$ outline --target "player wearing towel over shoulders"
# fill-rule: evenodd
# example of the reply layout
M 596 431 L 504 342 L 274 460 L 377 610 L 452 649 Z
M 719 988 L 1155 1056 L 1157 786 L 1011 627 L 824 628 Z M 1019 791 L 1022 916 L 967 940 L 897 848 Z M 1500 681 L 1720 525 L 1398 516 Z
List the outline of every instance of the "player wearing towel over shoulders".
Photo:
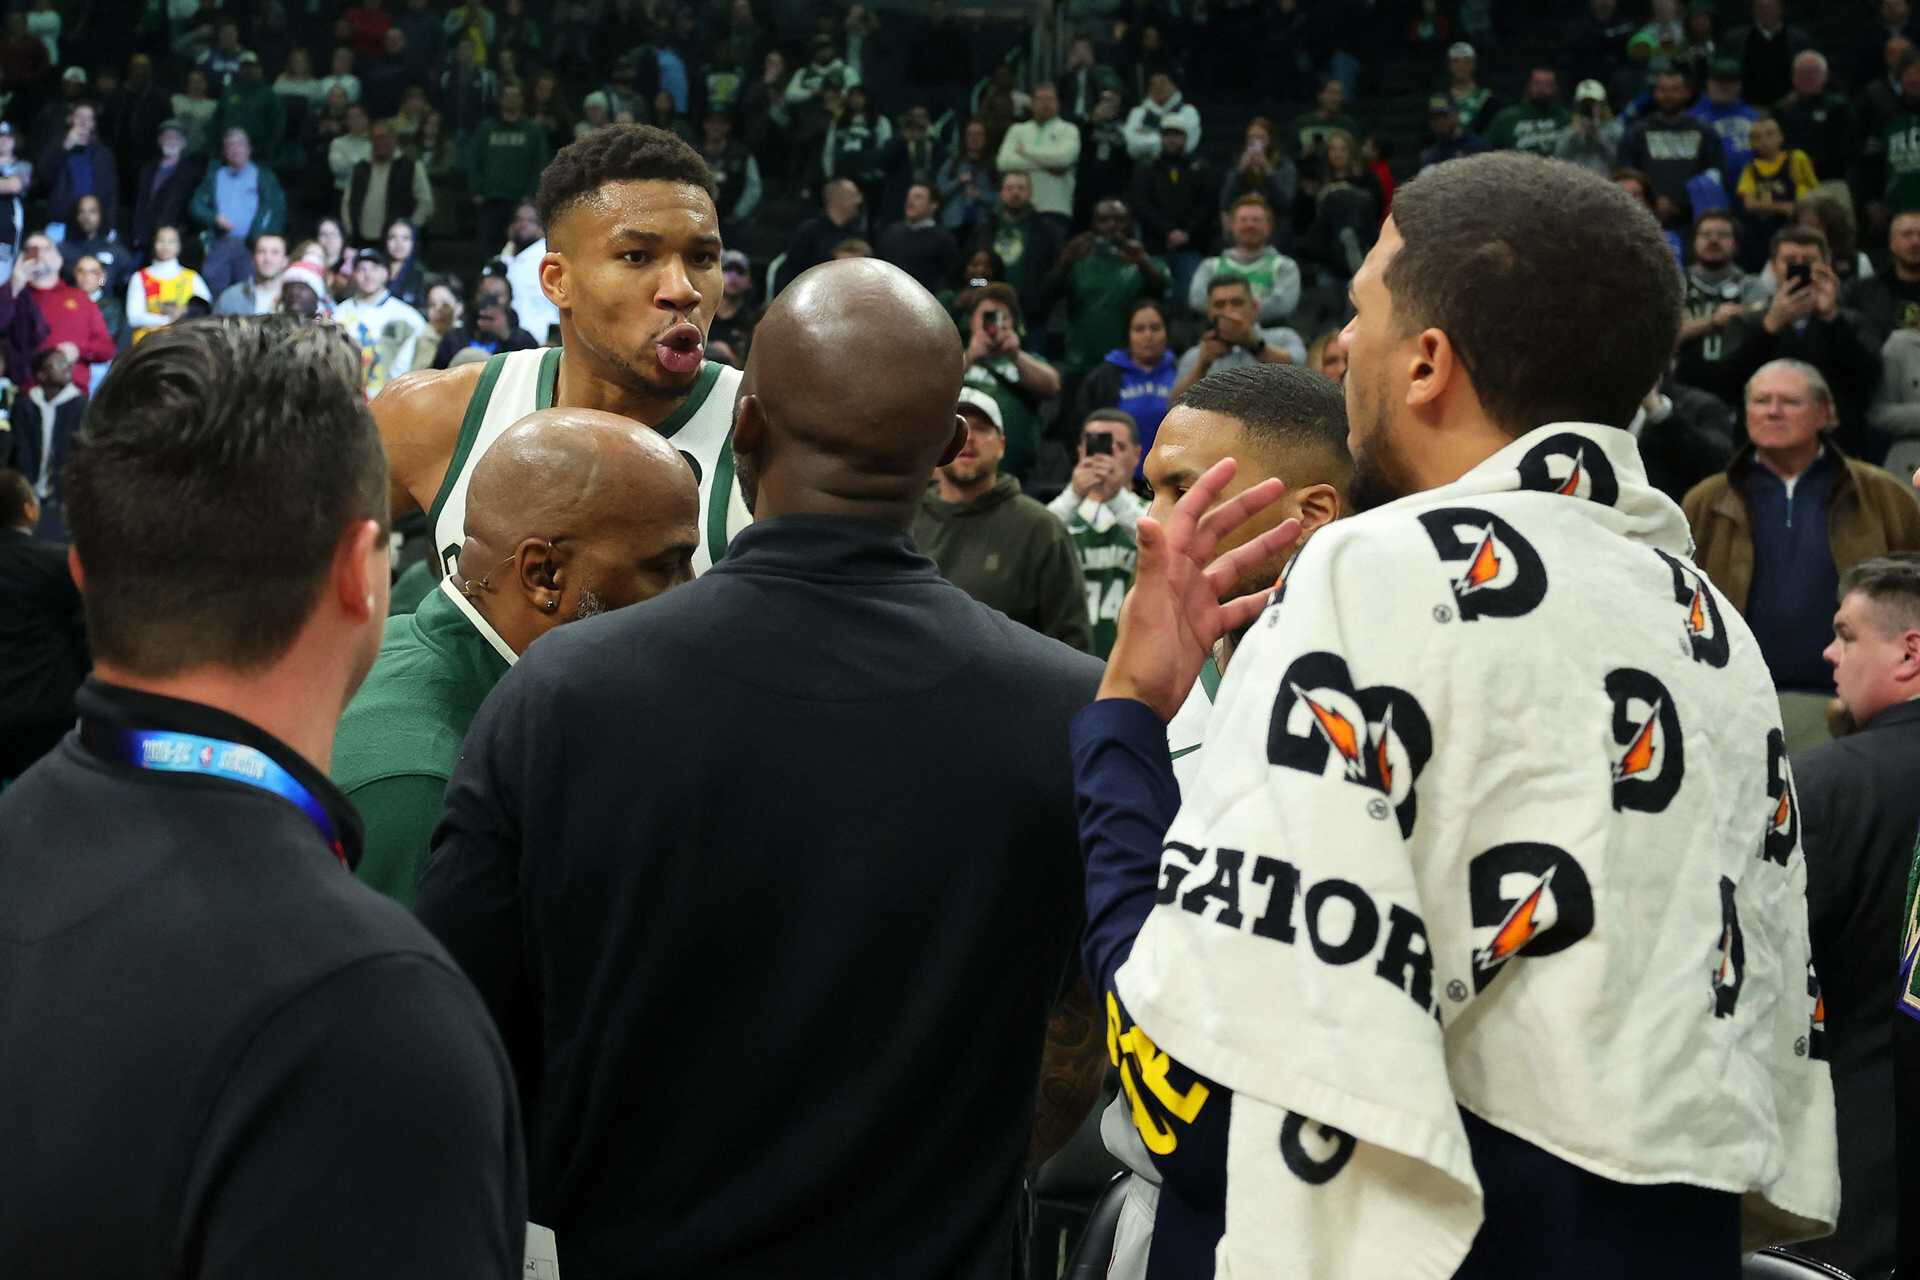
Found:
M 1321 1280 L 1738 1275 L 1742 1250 L 1830 1231 L 1838 1201 L 1832 1095 L 1808 940 L 1798 809 L 1764 660 L 1737 614 L 1692 564 L 1681 511 L 1649 485 L 1626 423 L 1672 352 L 1680 290 L 1653 219 L 1603 178 L 1532 157 L 1502 152 L 1438 165 L 1404 189 L 1353 287 L 1348 405 L 1357 515 L 1318 531 L 1274 592 L 1218 603 L 1228 586 L 1297 531 L 1288 521 L 1215 558 L 1223 535 L 1277 496 L 1270 480 L 1209 511 L 1235 469 L 1222 461 L 1164 518 L 1142 518 L 1138 572 L 1098 700 L 1075 721 L 1073 743 L 1089 881 L 1086 970 L 1107 1003 L 1109 1038 L 1135 1126 L 1165 1177 L 1148 1276 L 1313 1276 Z M 1195 785 L 1175 788 L 1162 736 L 1215 639 L 1255 618 L 1220 687 Z
M 692 566 L 697 575 L 723 556 L 729 539 L 751 520 L 738 492 L 730 443 L 738 369 L 704 359 L 707 333 L 722 293 L 720 224 L 709 192 L 710 172 L 697 151 L 671 133 L 647 126 L 613 124 L 561 149 L 542 175 L 537 202 L 549 246 L 540 270 L 541 288 L 559 310 L 562 347 L 499 354 L 480 366 L 421 372 L 395 380 L 372 404 L 392 468 L 392 497 L 396 516 L 417 507 L 428 514 L 437 557 L 444 571 L 463 546 L 467 484 L 478 459 L 505 430 L 530 413 L 559 406 L 603 410 L 644 423 L 669 438 L 688 460 L 699 480 L 702 538 Z

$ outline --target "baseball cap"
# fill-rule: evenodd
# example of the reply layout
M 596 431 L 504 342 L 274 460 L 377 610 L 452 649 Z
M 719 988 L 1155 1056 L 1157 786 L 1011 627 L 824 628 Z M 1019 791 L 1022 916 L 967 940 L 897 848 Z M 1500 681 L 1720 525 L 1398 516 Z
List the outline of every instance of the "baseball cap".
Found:
M 509 273 L 508 264 L 497 258 L 487 262 L 481 269 L 480 278 L 491 278 L 509 279 Z
M 744 252 L 737 250 L 725 250 L 721 256 L 722 270 L 737 269 L 743 272 L 750 272 L 750 260 Z
M 178 134 L 184 139 L 187 135 L 187 131 L 183 123 L 175 118 L 169 118 L 162 121 L 158 126 L 156 136 L 172 132 Z
M 1447 50 L 1447 58 L 1451 60 L 1455 58 L 1478 59 L 1475 50 L 1471 44 L 1464 41 L 1458 41 L 1450 45 Z
M 87 83 L 88 75 L 84 68 L 77 66 L 69 66 L 62 74 L 63 81 L 81 83 Z
M 1728 80 L 1742 80 L 1743 73 L 1740 60 L 1729 57 L 1716 57 L 1709 64 L 1708 75 L 1709 79 Z
M 1604 86 L 1596 80 L 1589 79 L 1581 81 L 1575 91 L 1574 98 L 1575 102 L 1589 101 L 1606 102 L 1608 97 Z
M 238 63 L 243 65 L 248 64 L 260 64 L 261 60 L 259 56 L 255 51 L 247 50 L 241 53 L 238 58 Z
M 963 387 L 959 394 L 956 412 L 963 412 L 970 408 L 974 409 L 983 417 L 999 432 L 1004 435 L 1004 426 L 1000 409 L 997 403 L 987 391 L 976 387 Z
M 389 256 L 383 247 L 372 245 L 366 245 L 354 252 L 352 265 L 356 267 L 363 262 L 375 262 L 384 268 L 390 268 L 391 264 Z
M 15 134 L 14 126 L 9 121 L 0 120 L 0 135 L 11 136 Z
M 1428 100 L 1427 110 L 1429 115 L 1445 114 L 1450 115 L 1457 114 L 1457 105 L 1452 98 L 1446 95 L 1435 95 Z

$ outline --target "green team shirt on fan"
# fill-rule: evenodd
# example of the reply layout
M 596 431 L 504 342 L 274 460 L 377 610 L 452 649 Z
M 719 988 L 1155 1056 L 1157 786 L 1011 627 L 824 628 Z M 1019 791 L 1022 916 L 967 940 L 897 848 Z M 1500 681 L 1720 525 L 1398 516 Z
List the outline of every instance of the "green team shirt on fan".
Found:
M 504 353 L 489 358 L 465 411 L 452 461 L 428 515 L 442 569 L 450 570 L 463 547 L 466 496 L 474 466 L 502 433 L 529 413 L 553 407 L 562 349 L 555 347 Z M 696 576 L 723 557 L 730 539 L 752 521 L 737 486 L 731 445 L 732 411 L 742 372 L 727 365 L 705 361 L 680 408 L 652 428 L 670 440 L 692 467 L 698 482 L 702 537 L 692 559 Z
M 1116 639 L 1118 613 L 1135 576 L 1137 549 L 1134 532 L 1120 521 L 1108 506 L 1088 499 L 1075 506 L 1065 525 L 1082 567 L 1093 634 L 1093 653 L 1104 660 L 1109 654 Z
M 1892 215 L 1920 208 L 1920 114 L 1904 111 L 1894 117 L 1884 134 L 1887 170 L 1886 202 Z
M 1496 149 L 1512 149 L 1552 157 L 1557 142 L 1571 125 L 1571 113 L 1557 102 L 1538 104 L 1529 101 L 1506 108 L 1495 117 L 1487 138 L 1490 146 Z

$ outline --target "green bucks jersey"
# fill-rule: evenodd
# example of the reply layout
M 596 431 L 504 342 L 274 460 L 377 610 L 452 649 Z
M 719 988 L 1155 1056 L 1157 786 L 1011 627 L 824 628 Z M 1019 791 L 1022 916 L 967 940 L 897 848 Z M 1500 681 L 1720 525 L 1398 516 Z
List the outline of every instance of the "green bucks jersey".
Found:
M 1081 564 L 1093 633 L 1093 652 L 1104 660 L 1115 643 L 1119 610 L 1134 577 L 1137 553 L 1134 534 L 1105 506 L 1090 500 L 1082 502 L 1070 516 L 1066 526 Z
M 472 473 L 480 457 L 509 427 L 532 412 L 553 407 L 561 354 L 559 347 L 497 354 L 488 361 L 466 408 L 454 454 L 428 517 L 442 566 L 450 572 L 463 547 L 466 496 Z M 689 462 L 698 480 L 702 538 L 692 560 L 696 576 L 723 557 L 730 538 L 752 521 L 737 486 L 731 445 L 732 411 L 741 372 L 710 360 L 702 366 L 694 385 L 680 408 L 659 424 L 648 424 L 672 442 Z

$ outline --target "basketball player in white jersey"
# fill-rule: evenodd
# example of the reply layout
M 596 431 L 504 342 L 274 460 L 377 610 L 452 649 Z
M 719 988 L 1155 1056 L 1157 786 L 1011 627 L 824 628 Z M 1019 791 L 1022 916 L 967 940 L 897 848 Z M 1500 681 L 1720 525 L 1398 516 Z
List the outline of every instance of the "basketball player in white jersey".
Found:
M 536 410 L 562 406 L 602 410 L 639 421 L 666 435 L 688 460 L 700 482 L 701 541 L 693 562 L 696 575 L 722 556 L 729 539 L 751 520 L 736 484 L 730 441 L 738 370 L 705 359 L 706 334 L 722 293 L 720 232 L 706 164 L 697 151 L 669 132 L 646 126 L 612 124 L 562 148 L 542 175 L 537 202 L 549 246 L 540 268 L 541 289 L 559 310 L 562 347 L 498 354 L 483 364 L 409 374 L 392 382 L 371 406 L 391 463 L 393 512 L 426 511 L 442 569 L 463 545 L 466 485 L 479 456 L 513 423 Z

